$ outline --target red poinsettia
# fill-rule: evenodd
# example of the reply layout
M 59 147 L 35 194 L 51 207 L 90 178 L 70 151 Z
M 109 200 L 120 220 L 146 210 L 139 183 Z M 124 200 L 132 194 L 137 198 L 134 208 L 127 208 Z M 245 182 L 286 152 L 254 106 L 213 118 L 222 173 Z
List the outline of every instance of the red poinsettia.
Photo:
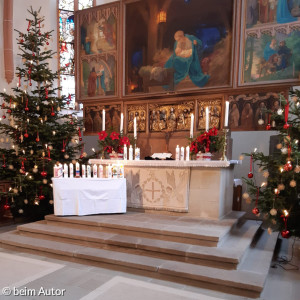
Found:
M 105 151 L 108 153 L 112 153 L 113 149 L 112 146 L 105 146 L 104 148 L 104 152 Z
M 121 137 L 120 141 L 120 145 L 123 146 L 125 145 L 128 146 L 130 145 L 130 141 L 128 137 L 124 136 L 125 137 Z
M 203 153 L 206 152 L 214 152 L 219 151 L 222 147 L 222 140 L 223 139 L 218 136 L 218 131 L 215 127 L 206 132 L 205 132 L 196 137 L 192 142 L 191 140 L 190 148 L 190 152 L 193 153 L 198 153 L 199 151 Z
M 119 133 L 116 132 L 112 132 L 110 135 L 111 140 L 119 140 Z
M 100 141 L 105 140 L 105 138 L 109 135 L 105 132 L 107 131 L 102 131 L 98 133 L 99 139 Z

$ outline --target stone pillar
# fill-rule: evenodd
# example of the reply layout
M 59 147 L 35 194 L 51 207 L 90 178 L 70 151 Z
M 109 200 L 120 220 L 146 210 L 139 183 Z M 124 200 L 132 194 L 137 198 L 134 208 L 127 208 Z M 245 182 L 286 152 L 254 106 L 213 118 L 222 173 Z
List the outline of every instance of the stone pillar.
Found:
M 3 31 L 4 53 L 4 60 L 5 72 L 5 76 L 7 83 L 11 83 L 14 77 L 14 71 L 13 50 L 13 40 L 12 42 L 13 36 L 13 0 L 4 0 L 3 17 Z

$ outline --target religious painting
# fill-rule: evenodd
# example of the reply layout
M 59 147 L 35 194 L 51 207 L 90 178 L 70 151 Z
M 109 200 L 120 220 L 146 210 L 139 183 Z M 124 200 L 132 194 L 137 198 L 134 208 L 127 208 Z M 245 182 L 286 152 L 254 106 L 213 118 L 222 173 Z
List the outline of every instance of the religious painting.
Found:
M 178 91 L 197 90 L 205 88 L 226 87 L 231 85 L 233 20 L 234 14 L 234 0 L 223 0 L 221 5 L 219 0 L 208 1 L 204 0 L 191 1 L 175 0 L 140 0 L 136 1 L 125 1 L 125 95 L 132 95 L 143 93 L 166 93 L 170 91 Z
M 243 2 L 243 16 L 242 21 L 243 23 L 240 64 L 241 65 L 239 79 L 241 85 L 268 84 L 278 82 L 293 82 L 299 80 L 300 64 L 300 22 L 299 18 L 300 14 L 299 1 L 291 0 L 247 0 Z
M 205 130 L 206 128 L 206 107 L 208 107 L 208 113 L 209 123 L 208 121 L 209 128 L 214 128 L 220 129 L 222 114 L 222 101 L 223 97 L 219 98 L 220 97 L 217 97 L 211 100 L 198 101 L 198 112 L 197 129 L 200 130 Z
M 118 36 L 119 26 L 119 3 L 114 4 L 104 5 L 78 12 L 76 12 L 76 29 L 77 69 L 76 73 L 77 79 L 77 84 L 76 88 L 77 96 L 80 100 L 98 98 L 112 97 L 117 95 L 117 89 L 118 53 L 120 36 Z
M 103 130 L 103 108 L 105 111 L 105 130 L 115 130 L 119 133 L 121 118 L 121 104 L 116 104 L 106 105 L 100 104 L 102 105 L 84 105 L 84 120 L 85 134 L 90 134 L 95 133 L 95 134 Z
M 280 109 L 284 108 L 281 100 L 280 93 L 269 92 L 265 93 L 244 94 L 238 95 L 228 96 L 229 106 L 229 119 L 228 126 L 231 131 L 249 131 L 260 130 L 275 129 L 275 123 L 271 121 L 271 114 L 275 112 L 280 112 Z
M 191 126 L 191 114 L 194 113 L 194 100 L 189 102 L 184 102 L 176 104 L 168 104 L 164 105 L 158 104 L 149 104 L 149 128 L 150 132 L 177 131 L 190 130 Z
M 146 130 L 146 105 L 129 105 L 127 109 L 128 113 L 127 115 L 128 125 L 127 130 L 129 133 L 133 133 L 134 131 L 134 118 L 136 118 L 137 126 L 137 131 L 140 132 L 145 132 Z

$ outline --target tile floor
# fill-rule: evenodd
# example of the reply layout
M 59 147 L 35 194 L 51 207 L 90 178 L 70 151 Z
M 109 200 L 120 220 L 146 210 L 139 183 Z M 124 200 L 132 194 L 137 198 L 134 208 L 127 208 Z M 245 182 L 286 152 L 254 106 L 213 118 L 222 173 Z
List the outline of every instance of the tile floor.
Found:
M 30 281 L 22 286 L 17 288 L 21 291 L 31 290 L 40 291 L 42 287 L 45 294 L 53 288 L 56 292 L 57 296 L 28 296 L 5 296 L 0 294 L 0 299 L 6 300 L 13 299 L 38 299 L 42 298 L 51 299 L 90 300 L 94 299 L 109 300 L 148 300 L 152 299 L 159 300 L 186 300 L 190 299 L 209 300 L 218 300 L 222 299 L 231 300 L 239 300 L 247 298 L 225 294 L 218 292 L 171 282 L 130 274 L 118 271 L 85 265 L 40 256 L 36 255 L 3 249 L 0 248 L 0 254 L 8 253 L 13 255 L 17 255 L 18 259 L 11 262 L 11 268 L 15 268 L 21 272 L 23 268 L 28 268 L 29 259 L 61 265 L 61 268 L 54 269 L 49 273 L 46 272 L 40 276 L 24 275 L 27 276 L 32 276 Z M 277 268 L 271 268 L 266 283 L 265 288 L 260 299 L 267 300 L 300 300 L 300 270 L 291 270 L 287 271 L 278 266 Z M 282 241 L 279 255 L 285 255 L 289 258 L 291 258 L 293 239 Z M 294 245 L 294 254 L 292 262 L 295 265 L 300 266 L 300 241 L 298 238 Z M 6 262 L 5 267 L 0 265 L 0 282 L 4 282 L 8 275 L 9 264 Z M 0 233 L 14 229 L 15 225 L 6 226 L 0 227 Z M 20 256 L 24 258 L 25 264 L 20 263 Z M 65 290 L 64 295 L 60 296 L 61 290 Z M 290 266 L 286 265 L 284 267 L 288 268 Z

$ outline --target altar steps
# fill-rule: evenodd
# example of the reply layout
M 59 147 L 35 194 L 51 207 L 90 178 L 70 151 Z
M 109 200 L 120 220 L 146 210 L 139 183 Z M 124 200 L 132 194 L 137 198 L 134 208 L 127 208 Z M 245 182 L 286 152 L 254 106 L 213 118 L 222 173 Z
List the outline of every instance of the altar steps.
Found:
M 99 232 L 82 229 L 53 225 L 44 221 L 18 226 L 18 234 L 26 236 L 37 237 L 44 239 L 53 240 L 87 246 L 97 248 L 103 248 L 114 251 L 118 251 L 160 258 L 168 260 L 173 260 L 227 269 L 236 269 L 238 264 L 242 259 L 254 236 L 260 225 L 256 222 L 250 220 L 241 225 L 235 225 L 228 236 L 220 247 L 209 247 L 147 238 L 107 232 L 103 231 Z
M 193 218 L 134 213 L 129 213 L 125 215 L 118 215 L 79 217 L 60 217 L 48 216 L 44 221 L 18 226 L 17 231 L 8 232 L 0 235 L 0 247 L 24 251 L 65 260 L 69 260 L 148 276 L 221 291 L 249 297 L 260 297 L 269 268 L 278 234 L 269 234 L 259 229 L 259 224 L 251 220 L 237 222 L 239 218 L 231 218 L 219 221 L 205 221 Z M 208 241 L 212 240 L 208 233 L 208 226 L 214 238 L 218 237 L 216 247 L 191 244 L 185 241 L 168 241 L 165 237 L 171 238 L 176 237 L 176 227 L 179 240 L 186 235 L 194 242 L 197 237 L 197 230 L 202 231 L 201 237 L 205 236 Z M 159 238 L 155 238 L 154 226 L 156 227 Z

